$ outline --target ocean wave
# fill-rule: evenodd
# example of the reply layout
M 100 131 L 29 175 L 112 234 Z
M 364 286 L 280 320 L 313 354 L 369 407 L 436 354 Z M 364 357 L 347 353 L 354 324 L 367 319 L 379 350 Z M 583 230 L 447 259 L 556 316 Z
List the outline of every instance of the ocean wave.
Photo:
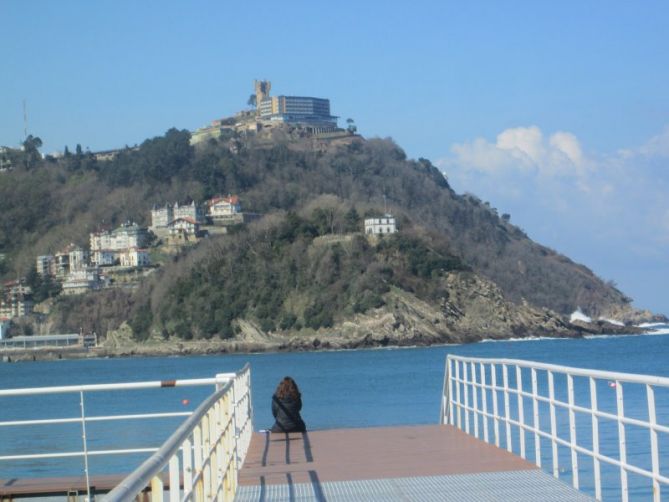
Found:
M 649 323 L 642 323 L 637 326 L 639 327 L 644 328 L 661 327 L 659 326 L 665 327 L 665 326 L 669 327 L 666 323 L 659 322 L 651 323 L 647 322 Z
M 644 336 L 650 336 L 669 335 L 669 327 L 665 329 L 656 330 L 645 333 L 633 334 L 597 334 L 585 335 L 584 338 L 589 339 L 596 339 L 603 338 L 601 339 L 609 338 L 628 337 L 635 336 L 633 337 Z
M 564 337 L 551 337 L 545 336 L 535 337 L 529 336 L 531 337 L 521 337 L 502 339 L 484 339 L 477 343 L 486 343 L 509 342 L 529 342 L 549 340 L 569 340 L 572 338 Z

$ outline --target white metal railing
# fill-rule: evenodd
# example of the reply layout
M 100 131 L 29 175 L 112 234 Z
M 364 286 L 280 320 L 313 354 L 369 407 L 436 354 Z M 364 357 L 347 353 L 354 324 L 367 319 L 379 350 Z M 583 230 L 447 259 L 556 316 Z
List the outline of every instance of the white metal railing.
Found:
M 154 453 L 163 449 L 156 447 L 97 449 L 91 449 L 86 430 L 87 424 L 136 420 L 151 420 L 188 417 L 187 424 L 202 411 L 204 404 L 210 402 L 214 395 L 222 395 L 228 403 L 234 403 L 232 415 L 234 421 L 235 451 L 237 464 L 244 458 L 252 434 L 252 415 L 250 381 L 250 368 L 248 364 L 238 373 L 223 373 L 211 378 L 136 382 L 126 383 L 61 386 L 0 390 L 0 399 L 20 396 L 35 397 L 49 395 L 78 394 L 78 416 L 64 418 L 9 420 L 0 421 L 0 429 L 15 429 L 23 427 L 42 426 L 48 427 L 57 424 L 80 424 L 82 444 L 82 450 L 0 455 L 0 466 L 5 462 L 73 458 L 79 457 L 83 459 L 83 469 L 88 489 L 88 500 L 91 500 L 89 462 L 90 457 Z M 211 396 L 195 412 L 185 411 L 86 416 L 86 395 L 93 393 L 198 386 L 211 386 L 216 387 L 216 392 Z M 214 418 L 210 416 L 211 422 L 215 422 Z M 217 410 L 222 406 L 217 403 Z M 40 409 L 36 404 L 35 409 Z
M 170 502 L 205 501 L 217 500 L 232 501 L 235 495 L 238 471 L 244 459 L 250 443 L 252 431 L 252 418 L 250 368 L 248 364 L 237 374 L 216 375 L 230 378 L 197 409 L 150 458 L 126 478 L 106 496 L 105 501 L 123 502 L 134 499 L 150 485 L 152 501 L 163 501 L 165 493 L 162 473 L 167 466 L 169 483 L 167 497 Z M 183 491 L 179 481 L 183 479 Z
M 656 411 L 656 393 L 669 391 L 669 378 L 575 368 L 520 360 L 471 358 L 447 355 L 440 422 L 453 425 L 475 436 L 535 462 L 537 466 L 548 468 L 556 478 L 566 472 L 577 490 L 591 483 L 596 498 L 602 501 L 603 491 L 612 488 L 603 483 L 602 468 L 611 466 L 619 472 L 615 476 L 619 489 L 612 498 L 628 501 L 630 496 L 629 474 L 646 479 L 652 486 L 652 501 L 660 502 L 662 490 L 668 491 L 669 477 L 661 472 L 659 445 L 669 439 L 669 427 L 659 423 Z M 643 390 L 635 394 L 637 400 L 646 401 L 644 406 L 637 405 L 626 414 L 624 395 L 625 388 L 637 390 Z M 638 446 L 632 455 L 627 451 L 642 439 L 648 441 L 650 447 Z M 560 448 L 568 450 L 567 466 L 561 465 Z M 616 432 L 603 441 L 601 430 L 605 427 Z M 578 464 L 582 456 L 590 458 L 593 467 Z M 578 474 L 591 474 L 592 480 L 583 481 Z M 542 450 L 542 442 L 551 444 L 549 453 Z M 628 443 L 631 428 L 637 440 Z M 645 498 L 651 498 L 649 489 Z M 581 393 L 575 389 L 580 384 Z

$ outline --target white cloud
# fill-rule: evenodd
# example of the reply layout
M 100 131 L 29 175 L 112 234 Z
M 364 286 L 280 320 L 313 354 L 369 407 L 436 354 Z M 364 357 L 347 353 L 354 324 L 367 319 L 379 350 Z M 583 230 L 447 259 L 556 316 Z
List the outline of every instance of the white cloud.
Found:
M 527 172 L 535 172 L 545 176 L 572 175 L 584 169 L 587 163 L 578 140 L 572 133 L 559 131 L 546 138 L 538 126 L 508 128 L 497 136 L 494 144 L 480 137 L 469 143 L 456 144 L 451 147 L 453 157 L 440 160 L 441 165 L 455 165 L 466 169 L 491 173 L 504 170 L 521 170 Z
M 649 140 L 639 149 L 639 153 L 648 157 L 669 157 L 669 126 L 667 126 L 662 133 L 653 137 Z
M 586 151 L 575 134 L 567 131 L 545 133 L 537 126 L 509 128 L 499 133 L 493 141 L 483 138 L 451 145 L 450 154 L 435 163 L 444 171 L 456 191 L 473 193 L 497 207 L 500 213 L 510 213 L 513 222 L 527 231 L 530 236 L 590 266 L 607 279 L 620 279 L 620 284 L 639 282 L 640 266 L 650 277 L 666 278 L 669 270 L 669 127 L 640 145 L 611 153 Z M 643 290 L 628 292 L 634 297 L 643 298 Z

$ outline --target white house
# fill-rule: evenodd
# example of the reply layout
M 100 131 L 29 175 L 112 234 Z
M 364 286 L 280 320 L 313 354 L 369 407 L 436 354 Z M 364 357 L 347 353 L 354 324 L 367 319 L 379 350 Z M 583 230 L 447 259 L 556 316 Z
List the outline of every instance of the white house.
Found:
M 173 220 L 168 226 L 170 235 L 182 234 L 191 235 L 196 235 L 199 231 L 199 225 L 195 219 L 188 217 L 183 217 Z
M 120 262 L 121 266 L 126 267 L 144 267 L 150 265 L 150 260 L 148 251 L 145 249 L 131 248 L 124 251 L 119 254 Z
M 88 251 L 83 249 L 78 246 L 72 245 L 68 248 L 69 262 L 69 272 L 85 269 L 88 265 L 89 255 Z
M 215 197 L 207 201 L 208 213 L 212 218 L 223 217 L 229 216 L 241 212 L 241 208 L 238 196 L 234 195 L 226 197 Z
M 146 228 L 140 227 L 135 223 L 128 222 L 120 226 L 112 231 L 112 245 L 111 249 L 119 250 L 132 248 L 135 247 L 144 247 L 148 242 L 148 233 Z
M 395 218 L 391 214 L 386 214 L 380 218 L 367 218 L 364 220 L 365 234 L 376 235 L 396 233 L 397 230 Z
M 100 289 L 102 285 L 98 271 L 98 269 L 93 267 L 88 267 L 70 272 L 62 285 L 62 293 L 66 295 L 80 294 L 92 290 Z
M 204 220 L 204 215 L 202 207 L 194 201 L 190 204 L 184 204 L 180 205 L 176 203 L 173 208 L 173 217 L 175 220 L 181 218 L 190 218 L 199 223 Z
M 154 206 L 151 211 L 152 229 L 166 228 L 170 222 L 174 219 L 174 214 L 173 207 L 169 204 L 165 205 L 167 206 L 161 207 Z
M 41 255 L 36 258 L 36 267 L 37 273 L 44 277 L 49 276 L 55 276 L 55 257 L 52 255 Z
M 115 264 L 116 258 L 116 254 L 114 251 L 107 249 L 100 249 L 92 252 L 91 257 L 91 264 L 95 266 L 111 266 Z
M 92 253 L 103 250 L 116 251 L 124 250 L 134 247 L 143 247 L 148 243 L 149 235 L 147 229 L 139 226 L 135 223 L 128 222 L 111 231 L 103 231 L 90 234 L 90 245 Z

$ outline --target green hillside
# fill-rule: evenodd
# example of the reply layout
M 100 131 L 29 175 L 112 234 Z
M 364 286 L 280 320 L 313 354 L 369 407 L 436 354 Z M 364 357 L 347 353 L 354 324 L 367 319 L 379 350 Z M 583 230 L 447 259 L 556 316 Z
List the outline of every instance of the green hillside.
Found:
M 351 138 L 329 142 L 278 136 L 268 139 L 233 137 L 212 140 L 197 150 L 189 145 L 189 132 L 171 129 L 164 136 L 145 141 L 137 149 L 127 149 L 111 161 L 96 161 L 91 154 L 79 153 L 58 160 L 50 159 L 0 174 L 0 252 L 6 255 L 0 271 L 5 279 L 27 274 L 37 255 L 53 252 L 70 242 L 86 245 L 90 231 L 129 220 L 146 225 L 153 204 L 232 193 L 239 195 L 245 210 L 263 214 L 263 219 L 233 234 L 209 239 L 191 252 L 166 265 L 136 291 L 103 291 L 76 298 L 58 298 L 52 314 L 54 321 L 72 330 L 86 324 L 105 332 L 128 318 L 138 337 L 146 336 L 151 330 L 186 338 L 234 335 L 235 319 L 251 319 L 267 331 L 327 327 L 350 316 L 384 305 L 384 294 L 391 288 L 407 291 L 426 302 L 442 302 L 444 277 L 455 271 L 469 271 L 497 285 L 507 301 L 568 314 L 579 306 L 591 315 L 630 311 L 630 299 L 594 275 L 590 270 L 528 239 L 524 232 L 475 196 L 455 194 L 444 176 L 427 159 L 410 160 L 392 140 Z M 383 214 L 385 208 L 395 215 L 401 234 L 370 243 L 361 233 L 363 216 Z

